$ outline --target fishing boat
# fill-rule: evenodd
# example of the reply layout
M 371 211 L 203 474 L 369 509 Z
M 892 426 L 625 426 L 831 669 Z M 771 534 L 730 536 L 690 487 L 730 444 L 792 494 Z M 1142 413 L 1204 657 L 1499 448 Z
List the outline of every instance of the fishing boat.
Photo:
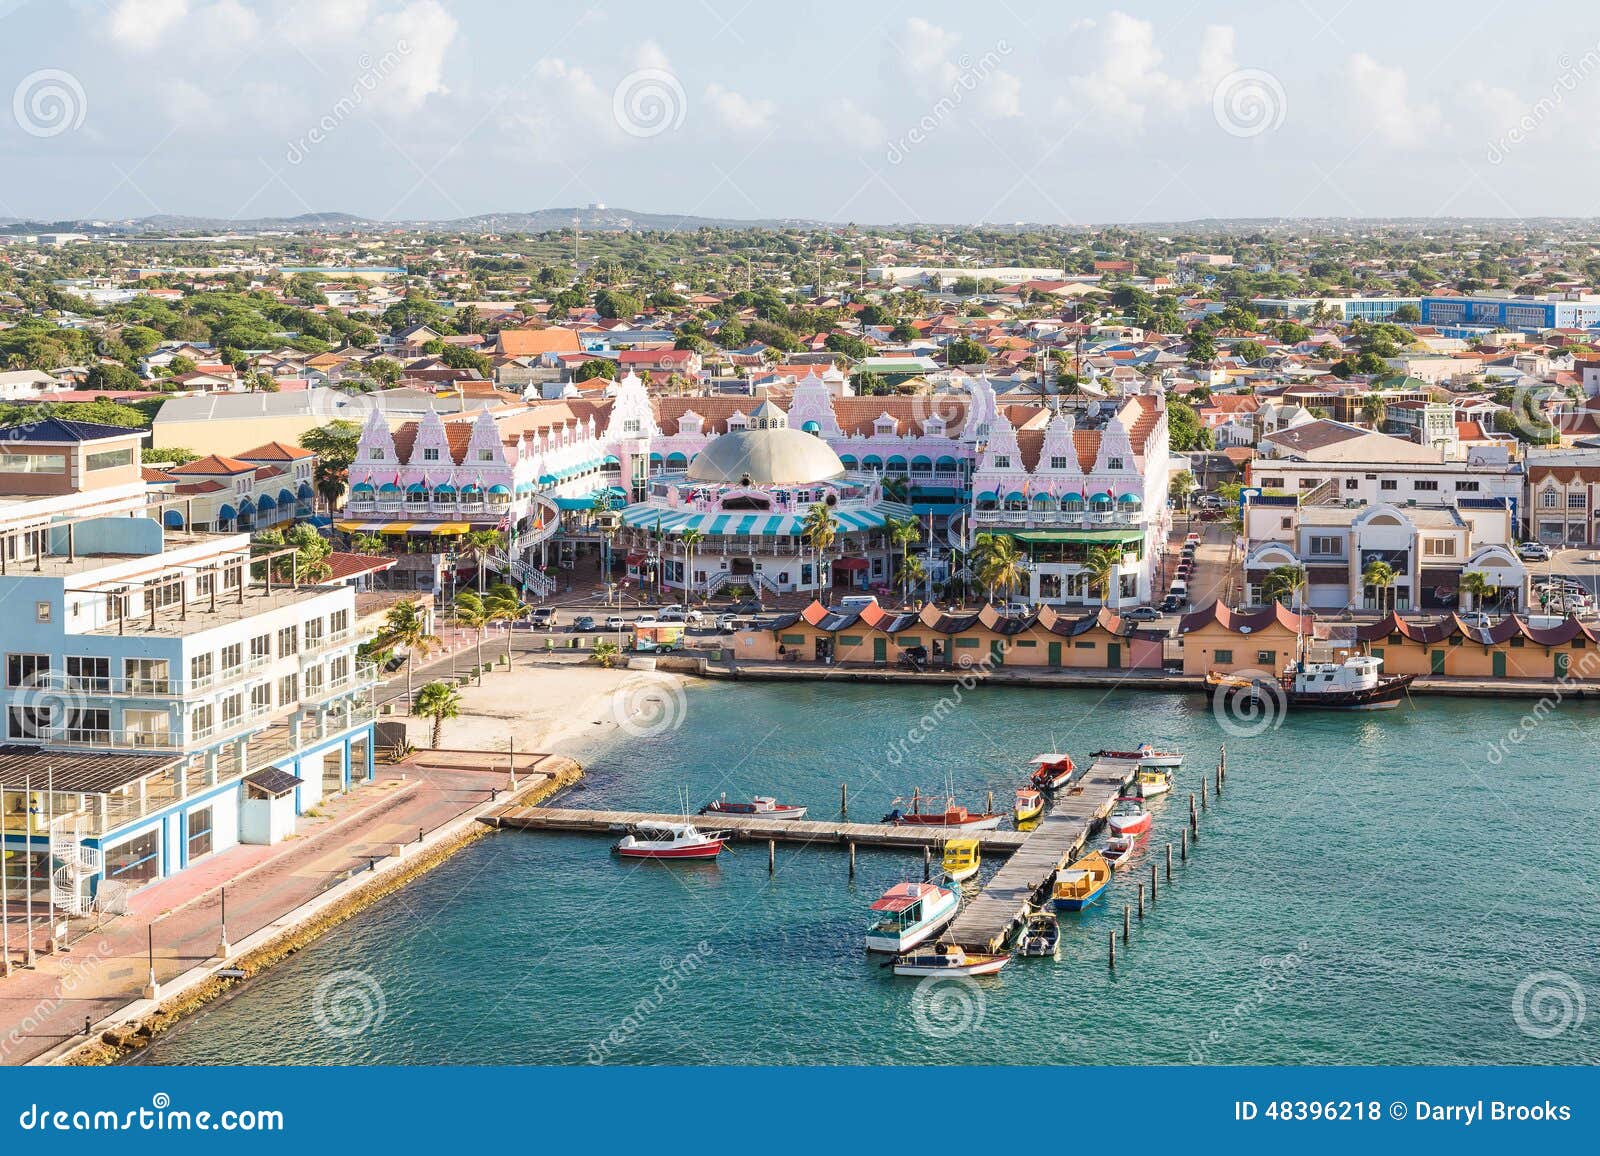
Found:
M 1171 770 L 1165 767 L 1153 766 L 1141 766 L 1135 774 L 1135 783 L 1143 797 L 1147 799 L 1170 792 L 1173 787 L 1173 775 Z
M 895 885 L 870 906 L 880 917 L 867 931 L 866 946 L 869 951 L 902 953 L 933 936 L 954 918 L 959 905 L 959 894 L 953 889 L 930 883 L 905 882 Z
M 1030 781 L 1034 787 L 1043 790 L 1057 790 L 1069 784 L 1076 770 L 1070 755 L 1059 753 L 1047 753 L 1035 756 L 1029 763 L 1035 768 L 1031 774 Z
M 1038 818 L 1044 811 L 1045 801 L 1040 791 L 1034 788 L 1017 788 L 1013 814 L 1014 820 L 1018 825 Z
M 908 813 L 896 808 L 884 816 L 881 822 L 892 825 L 959 828 L 974 830 L 990 830 L 998 828 L 1002 820 L 1007 817 L 1004 813 L 986 812 L 970 812 L 967 808 L 957 805 L 952 797 L 947 800 L 943 811 L 926 811 L 920 810 L 925 797 L 914 793 L 912 800 L 912 810 Z
M 1142 799 L 1131 796 L 1124 796 L 1118 800 L 1107 819 L 1107 823 L 1112 835 L 1129 835 L 1134 836 L 1148 834 L 1151 828 L 1153 820 L 1151 813 L 1144 807 Z
M 1025 957 L 1046 957 L 1060 959 L 1060 927 L 1055 915 L 1047 910 L 1031 914 L 1018 942 L 1017 953 Z
M 978 839 L 972 838 L 960 837 L 947 840 L 943 849 L 942 868 L 948 879 L 954 882 L 963 882 L 976 874 L 982 865 Z
M 702 832 L 689 823 L 641 823 L 615 844 L 613 850 L 621 857 L 666 860 L 713 860 L 723 849 L 727 836 L 718 832 Z
M 1010 954 L 991 954 L 969 953 L 958 946 L 947 944 L 936 944 L 897 957 L 893 963 L 894 974 L 905 976 L 973 976 L 993 974 L 1008 964 L 1011 958 Z
M 1100 852 L 1094 851 L 1057 872 L 1052 894 L 1052 903 L 1056 910 L 1082 910 L 1102 897 L 1109 884 L 1113 869 Z
M 1292 662 L 1277 679 L 1209 671 L 1205 683 L 1208 693 L 1221 702 L 1250 703 L 1258 709 L 1277 711 L 1287 708 L 1347 710 L 1378 710 L 1394 708 L 1403 699 L 1417 675 L 1382 675 L 1382 659 L 1369 656 L 1348 656 L 1341 662 Z
M 699 813 L 703 815 L 735 815 L 759 817 L 783 820 L 798 820 L 806 814 L 807 807 L 778 803 L 774 798 L 766 796 L 756 796 L 749 802 L 730 802 L 725 795 L 701 808 Z
M 1103 854 L 1107 861 L 1114 867 L 1119 867 L 1132 856 L 1141 844 L 1147 840 L 1149 832 L 1147 831 L 1142 834 L 1134 835 L 1112 835 Z
M 1125 761 L 1136 761 L 1143 767 L 1155 767 L 1175 769 L 1181 766 L 1184 758 L 1181 752 L 1156 750 L 1151 743 L 1145 742 L 1132 751 L 1104 750 L 1094 752 L 1093 757 Z

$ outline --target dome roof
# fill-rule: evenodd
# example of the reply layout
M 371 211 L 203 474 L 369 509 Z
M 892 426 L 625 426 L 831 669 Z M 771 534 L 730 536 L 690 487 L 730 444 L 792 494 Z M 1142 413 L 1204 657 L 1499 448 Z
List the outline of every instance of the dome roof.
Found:
M 766 485 L 798 485 L 836 479 L 844 475 L 845 469 L 838 455 L 822 440 L 810 434 L 790 428 L 766 428 L 731 432 L 715 439 L 690 463 L 687 473 L 689 479 L 697 482 Z

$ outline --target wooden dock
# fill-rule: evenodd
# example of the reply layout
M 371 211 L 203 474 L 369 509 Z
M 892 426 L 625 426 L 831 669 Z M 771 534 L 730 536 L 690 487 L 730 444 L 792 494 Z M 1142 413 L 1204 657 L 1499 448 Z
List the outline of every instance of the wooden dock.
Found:
M 878 847 L 941 850 L 945 841 L 958 835 L 976 838 L 984 852 L 1014 853 L 1030 844 L 1037 834 L 1003 830 L 973 831 L 941 827 L 926 828 L 838 821 L 786 820 L 744 815 L 694 815 L 688 820 L 704 830 L 728 831 L 737 840 L 844 846 Z M 484 821 L 494 826 L 539 830 L 622 834 L 639 823 L 684 823 L 683 815 L 548 807 L 507 807 L 485 816 Z
M 1137 762 L 1100 759 L 1066 789 L 1055 794 L 1047 814 L 974 900 L 967 901 L 953 923 L 939 938 L 974 952 L 997 952 L 1028 915 L 1029 906 L 1041 902 L 1053 883 L 1055 872 L 1079 854 L 1090 835 L 1110 811 L 1137 769 Z

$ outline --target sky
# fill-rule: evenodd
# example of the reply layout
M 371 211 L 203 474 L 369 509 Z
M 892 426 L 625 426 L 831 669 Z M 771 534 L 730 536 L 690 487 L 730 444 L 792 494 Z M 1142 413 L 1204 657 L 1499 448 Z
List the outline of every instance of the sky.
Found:
M 671 3 L 444 0 L 0 0 L 0 217 L 109 220 L 168 212 L 241 219 L 337 210 L 381 220 L 437 219 L 598 203 L 640 211 L 733 218 L 785 217 L 861 223 L 1043 223 L 1069 225 L 1248 217 L 1600 216 L 1600 6 L 1585 0 L 1420 5 L 1366 1 L 1084 3 L 687 0 Z

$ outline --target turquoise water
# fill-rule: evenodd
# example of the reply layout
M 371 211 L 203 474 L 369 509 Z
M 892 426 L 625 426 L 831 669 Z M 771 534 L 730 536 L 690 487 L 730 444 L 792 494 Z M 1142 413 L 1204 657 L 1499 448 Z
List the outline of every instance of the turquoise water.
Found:
M 1262 1063 L 1580 1063 L 1599 1059 L 1600 840 L 1595 837 L 1595 707 L 1567 703 L 1505 745 L 1525 704 L 1432 699 L 1378 715 L 1298 714 L 1254 737 L 1229 737 L 1198 696 L 980 689 L 946 712 L 941 688 L 713 684 L 688 691 L 681 726 L 591 756 L 588 779 L 565 803 L 676 810 L 681 787 L 694 803 L 763 792 L 835 815 L 841 780 L 850 783 L 851 818 L 876 820 L 897 796 L 951 784 L 975 808 L 991 788 L 1002 807 L 1033 753 L 1152 741 L 1188 752 L 1175 793 L 1160 804 L 1151 849 L 1115 881 L 1105 906 L 1064 919 L 1062 961 L 1020 960 L 993 979 L 924 983 L 894 977 L 861 950 L 867 905 L 888 886 L 922 873 L 916 854 L 862 850 L 853 884 L 841 849 L 779 848 L 776 877 L 768 877 L 765 846 L 738 847 L 715 865 L 626 864 L 611 856 L 606 837 L 505 832 L 480 841 L 400 894 L 380 903 L 165 1038 L 141 1059 L 159 1063 Z M 1164 842 L 1177 839 L 1191 791 L 1226 739 L 1230 772 L 1225 796 L 1201 817 L 1201 842 L 1108 971 L 1105 941 Z M 897 746 L 919 718 L 931 724 L 926 742 Z

